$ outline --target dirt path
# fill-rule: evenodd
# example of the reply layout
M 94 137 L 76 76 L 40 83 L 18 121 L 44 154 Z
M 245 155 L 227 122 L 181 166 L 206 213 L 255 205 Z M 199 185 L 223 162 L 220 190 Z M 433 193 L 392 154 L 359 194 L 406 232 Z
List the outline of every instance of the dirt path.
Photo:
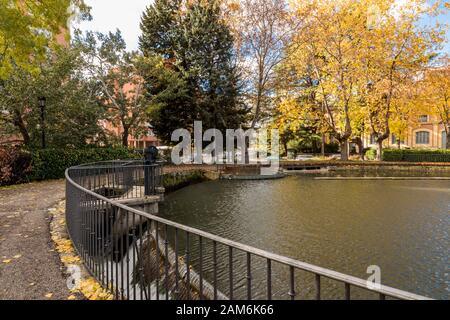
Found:
M 49 226 L 50 218 L 48 210 L 64 197 L 65 184 L 63 180 L 21 185 L 5 188 L 0 188 L 0 299 L 66 299 L 71 295 L 66 285 L 66 281 L 62 273 L 62 267 L 57 253 L 50 238 Z

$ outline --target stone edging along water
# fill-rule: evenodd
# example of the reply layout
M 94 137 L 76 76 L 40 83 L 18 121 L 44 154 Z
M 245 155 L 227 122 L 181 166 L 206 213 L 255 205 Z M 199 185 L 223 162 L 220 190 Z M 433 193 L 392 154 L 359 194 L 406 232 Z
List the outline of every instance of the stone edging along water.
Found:
M 417 180 L 415 181 L 422 180 L 440 180 L 444 181 L 446 180 L 450 180 L 450 177 L 366 177 L 343 177 L 337 176 L 335 177 L 314 177 L 314 180 Z
M 194 183 L 202 182 L 206 180 L 214 180 L 218 179 L 233 180 L 260 180 L 279 179 L 292 174 L 318 174 L 322 176 L 323 180 L 329 179 L 330 180 L 349 180 L 350 177 L 337 178 L 342 172 L 346 175 L 355 175 L 356 179 L 365 180 L 381 179 L 392 180 L 425 180 L 432 178 L 431 180 L 448 180 L 450 177 L 450 163 L 417 163 L 395 162 L 355 161 L 280 161 L 280 172 L 274 175 L 266 176 L 260 174 L 260 166 L 256 165 L 191 165 L 169 166 L 166 173 L 168 181 L 173 180 L 174 185 L 166 185 L 166 191 L 171 192 Z M 394 173 L 390 176 L 385 174 L 390 171 Z M 396 175 L 394 172 L 401 173 Z

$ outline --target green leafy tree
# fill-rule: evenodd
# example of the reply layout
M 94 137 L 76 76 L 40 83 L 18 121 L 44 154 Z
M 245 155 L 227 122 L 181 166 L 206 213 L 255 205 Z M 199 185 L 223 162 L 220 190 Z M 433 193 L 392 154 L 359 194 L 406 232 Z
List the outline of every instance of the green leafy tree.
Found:
M 43 1 L 35 0 L 24 0 L 20 1 L 2 0 L 0 2 L 0 79 L 5 79 L 13 70 L 13 66 L 18 66 L 30 72 L 38 72 L 38 62 L 43 61 L 47 58 L 47 48 L 52 45 L 57 35 L 68 35 L 63 32 L 67 27 L 68 22 L 74 14 L 81 13 L 81 18 L 89 18 L 89 9 L 82 0 L 47 0 Z
M 40 146 L 40 139 L 42 127 L 40 109 L 38 105 L 38 98 L 42 96 L 46 97 L 45 119 L 44 123 L 45 127 L 47 145 L 53 147 L 63 147 L 68 145 L 83 146 L 89 141 L 93 141 L 100 135 L 102 130 L 98 125 L 98 121 L 102 116 L 102 109 L 95 100 L 96 84 L 86 79 L 81 70 L 82 59 L 79 51 L 67 48 L 61 48 L 48 54 L 46 60 L 38 65 L 41 73 L 35 74 L 19 67 L 14 67 L 9 76 L 0 87 L 0 127 L 4 128 L 3 134 L 8 133 L 16 133 L 20 134 L 25 145 L 33 147 Z
M 107 119 L 112 122 L 115 126 L 120 128 L 121 141 L 123 146 L 128 146 L 128 137 L 132 134 L 136 136 L 147 131 L 148 131 L 146 112 L 148 101 L 146 95 L 147 90 L 145 85 L 142 64 L 138 63 L 139 55 L 135 52 L 130 52 L 126 51 L 126 45 L 119 30 L 114 33 L 111 32 L 107 34 L 88 32 L 84 35 L 76 31 L 74 45 L 84 52 L 85 66 L 85 70 L 89 77 L 98 84 L 99 88 L 97 93 L 99 102 L 107 112 Z

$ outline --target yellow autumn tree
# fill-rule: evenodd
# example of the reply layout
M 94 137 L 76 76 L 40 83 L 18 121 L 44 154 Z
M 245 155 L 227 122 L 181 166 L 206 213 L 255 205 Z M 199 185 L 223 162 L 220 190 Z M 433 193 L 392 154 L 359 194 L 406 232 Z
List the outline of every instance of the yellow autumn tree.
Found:
M 446 148 L 450 150 L 450 58 L 446 57 L 440 61 L 438 65 L 426 71 L 419 87 L 420 89 L 420 93 L 418 101 L 427 111 L 425 114 L 430 114 L 436 117 L 443 124 L 446 135 Z
M 370 132 L 377 144 L 377 159 L 381 160 L 383 141 L 390 137 L 393 121 L 398 134 L 405 130 L 407 116 L 413 106 L 402 99 L 408 98 L 403 91 L 411 89 L 422 71 L 427 67 L 439 48 L 444 39 L 444 29 L 442 25 L 424 26 L 419 22 L 425 17 L 440 13 L 440 2 L 436 2 L 430 6 L 427 0 L 412 0 L 405 2 L 399 2 L 395 0 L 369 0 L 365 2 L 368 14 L 368 23 L 360 39 L 363 44 L 360 59 L 365 63 L 361 71 L 361 88 L 359 92 L 363 95 L 364 107 L 370 127 Z
M 421 102 L 417 99 L 419 92 L 416 81 L 411 81 L 403 84 L 399 90 L 399 96 L 394 99 L 392 106 L 393 111 L 390 117 L 389 128 L 391 133 L 395 138 L 391 142 L 397 144 L 397 148 L 400 149 L 402 144 L 406 141 L 410 127 L 416 127 L 418 124 L 419 115 L 424 114 L 428 114 L 428 112 L 423 110 Z
M 442 4 L 438 2 L 431 6 L 424 0 L 413 0 L 406 2 L 400 2 L 396 0 L 374 0 L 356 1 L 334 0 L 291 0 L 291 7 L 297 16 L 306 24 L 300 33 L 296 35 L 288 51 L 287 67 L 282 69 L 286 78 L 294 76 L 293 86 L 286 91 L 292 93 L 306 77 L 313 77 L 310 90 L 314 91 L 314 100 L 317 106 L 314 110 L 322 120 L 322 125 L 341 144 L 341 159 L 348 160 L 348 141 L 365 133 L 371 133 L 378 145 L 378 159 L 381 159 L 383 141 L 390 137 L 391 127 L 395 127 L 399 134 L 404 130 L 410 115 L 411 104 L 405 102 L 404 90 L 409 90 L 408 85 L 412 86 L 417 77 L 427 66 L 436 53 L 444 39 L 444 29 L 442 25 L 424 26 L 419 22 L 426 16 L 438 14 Z
M 304 25 L 301 32 L 297 34 L 288 50 L 288 58 L 285 64 L 290 67 L 283 69 L 289 71 L 290 75 L 295 74 L 297 78 L 293 81 L 294 89 L 298 88 L 300 84 L 307 84 L 311 99 L 310 104 L 315 106 L 312 110 L 315 117 L 320 118 L 322 130 L 330 133 L 341 145 L 341 160 L 347 160 L 349 155 L 348 143 L 353 134 L 352 119 L 358 114 L 360 102 L 355 94 L 358 84 L 360 71 L 363 67 L 363 62 L 360 54 L 364 46 L 361 36 L 365 31 L 367 18 L 365 5 L 361 1 L 327 0 L 318 0 L 304 1 L 296 0 L 291 2 L 291 7 L 298 19 L 303 21 Z

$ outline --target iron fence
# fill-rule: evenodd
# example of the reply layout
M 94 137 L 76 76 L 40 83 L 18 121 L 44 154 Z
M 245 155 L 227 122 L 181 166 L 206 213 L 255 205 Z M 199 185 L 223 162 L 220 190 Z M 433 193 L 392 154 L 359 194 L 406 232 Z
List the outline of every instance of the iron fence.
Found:
M 68 231 L 73 242 L 85 265 L 95 278 L 118 299 L 154 300 L 165 299 L 249 299 L 308 299 L 337 298 L 336 293 L 345 299 L 366 297 L 384 299 L 388 297 L 400 299 L 426 299 L 428 298 L 382 285 L 375 288 L 368 288 L 365 280 L 265 251 L 162 218 L 157 215 L 157 203 L 162 200 L 162 165 L 147 165 L 140 161 L 91 164 L 71 168 L 66 171 L 66 211 Z

